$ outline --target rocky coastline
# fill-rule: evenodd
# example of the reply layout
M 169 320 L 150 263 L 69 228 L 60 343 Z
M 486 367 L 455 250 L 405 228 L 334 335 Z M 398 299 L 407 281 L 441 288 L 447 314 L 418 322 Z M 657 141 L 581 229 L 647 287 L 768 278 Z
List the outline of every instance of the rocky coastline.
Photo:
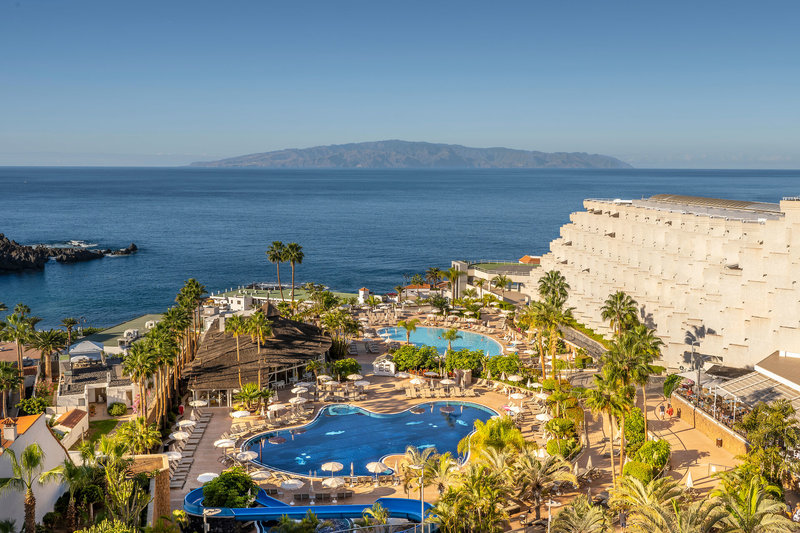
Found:
M 0 232 L 0 274 L 7 273 L 29 271 L 42 271 L 45 265 L 51 258 L 60 263 L 69 264 L 99 259 L 109 255 L 114 256 L 129 255 L 138 251 L 138 247 L 132 242 L 128 247 L 114 250 L 110 249 L 92 250 L 84 248 L 33 246 L 22 245 L 8 238 Z

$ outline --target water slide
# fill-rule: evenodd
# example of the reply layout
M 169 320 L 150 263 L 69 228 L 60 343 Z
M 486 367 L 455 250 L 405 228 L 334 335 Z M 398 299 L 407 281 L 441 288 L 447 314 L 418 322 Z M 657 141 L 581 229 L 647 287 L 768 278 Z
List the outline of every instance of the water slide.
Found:
M 221 508 L 220 512 L 215 514 L 214 518 L 230 517 L 240 521 L 257 521 L 278 520 L 284 515 L 294 519 L 302 519 L 310 509 L 320 520 L 331 519 L 361 518 L 364 511 L 373 505 L 370 504 L 328 505 L 296 506 L 289 505 L 267 495 L 263 490 L 260 489 L 255 502 L 262 507 L 240 508 Z M 420 502 L 412 499 L 398 498 L 380 498 L 375 501 L 381 504 L 389 513 L 389 517 L 421 522 L 421 509 Z M 202 517 L 204 508 L 202 504 L 203 493 L 201 488 L 197 488 L 187 494 L 184 501 L 184 509 L 187 513 Z M 425 510 L 426 514 L 432 506 L 425 502 Z

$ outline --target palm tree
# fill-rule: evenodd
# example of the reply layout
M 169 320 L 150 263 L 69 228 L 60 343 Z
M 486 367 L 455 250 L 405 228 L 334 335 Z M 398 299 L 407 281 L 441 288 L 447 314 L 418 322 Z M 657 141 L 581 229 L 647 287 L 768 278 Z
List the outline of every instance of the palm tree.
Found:
M 375 502 L 372 507 L 364 510 L 362 517 L 367 524 L 377 524 L 381 525 L 387 523 L 390 516 L 389 510 L 385 508 L 378 502 Z
M 0 391 L 2 391 L 2 398 L 3 418 L 7 418 L 7 397 L 8 393 L 19 385 L 21 379 L 18 370 L 12 363 L 4 361 L 5 362 L 0 362 Z
M 462 454 L 472 453 L 481 454 L 490 449 L 503 450 L 519 450 L 525 448 L 525 441 L 520 431 L 515 425 L 512 419 L 508 415 L 483 422 L 477 419 L 474 423 L 474 432 L 461 440 L 458 444 L 457 451 Z
M 448 352 L 452 352 L 452 342 L 458 339 L 462 338 L 457 328 L 452 328 L 445 331 L 441 334 L 442 338 L 448 342 Z
M 404 320 L 398 321 L 397 326 L 405 329 L 406 333 L 407 340 L 407 344 L 410 344 L 410 336 L 417 328 L 417 324 L 419 323 L 419 319 L 413 318 L 415 319 Z
M 67 346 L 72 346 L 72 336 L 71 338 L 73 328 L 79 324 L 78 320 L 71 317 L 67 317 L 62 320 L 61 326 L 65 328 L 67 333 Z
M 435 456 L 426 466 L 428 470 L 425 477 L 431 481 L 436 487 L 440 495 L 443 495 L 445 491 L 453 482 L 457 477 L 456 462 L 448 451 L 447 453 Z
M 146 418 L 148 412 L 147 408 L 146 385 L 151 376 L 155 373 L 156 365 L 156 357 L 150 345 L 145 339 L 132 345 L 122 363 L 123 373 L 129 376 L 132 380 L 138 384 L 139 390 L 140 401 L 142 405 L 142 413 Z
M 647 484 L 642 483 L 638 478 L 631 476 L 624 476 L 618 488 L 614 490 L 610 502 L 612 506 L 630 510 L 634 510 L 641 507 L 650 506 L 663 506 L 674 500 L 684 498 L 684 490 L 675 480 L 669 477 L 662 477 L 653 479 Z
M 248 318 L 246 322 L 246 327 L 251 336 L 251 340 L 257 344 L 257 352 L 259 364 L 258 371 L 258 379 L 257 384 L 259 389 L 261 388 L 262 370 L 262 359 L 260 356 L 262 343 L 269 337 L 273 336 L 272 323 L 260 309 Z
M 480 296 L 479 296 L 482 300 L 483 296 L 483 290 L 486 283 L 486 280 L 482 278 L 476 278 L 478 279 L 474 279 L 473 284 L 475 286 L 480 290 Z
M 437 267 L 429 267 L 425 273 L 424 279 L 431 285 L 431 289 L 434 289 L 442 277 L 442 271 Z
M 282 301 L 284 300 L 284 296 L 280 276 L 280 263 L 286 260 L 286 247 L 282 241 L 273 241 L 266 253 L 269 261 L 277 266 L 277 278 Z
M 610 295 L 605 301 L 601 309 L 601 316 L 603 320 L 608 320 L 612 329 L 617 337 L 620 337 L 624 328 L 637 320 L 637 302 L 624 292 L 619 291 Z
M 401 285 L 397 285 L 394 289 L 397 293 L 398 297 L 398 303 L 402 303 L 402 295 L 405 289 L 405 287 Z
M 504 275 L 498 275 L 492 279 L 492 285 L 497 288 L 501 289 L 501 301 L 504 300 L 504 294 L 506 289 L 510 286 L 511 282 L 510 278 Z
M 26 315 L 31 310 L 22 304 L 18 304 L 15 308 L 14 313 L 6 317 L 6 326 L 3 331 L 4 337 L 7 340 L 15 343 L 17 351 L 17 370 L 21 379 L 19 385 L 19 389 L 20 399 L 25 399 L 25 394 L 23 356 L 24 345 L 29 341 L 33 333 L 34 329 L 30 321 Z
M 78 491 L 92 484 L 95 477 L 95 469 L 87 465 L 77 465 L 68 459 L 59 466 L 41 475 L 41 480 L 44 482 L 53 480 L 60 481 L 68 485 L 69 501 L 67 511 L 67 524 L 69 529 L 73 531 L 77 529 L 77 513 L 75 503 L 75 496 Z
M 608 531 L 608 521 L 602 507 L 592 505 L 586 496 L 581 495 L 576 498 L 566 507 L 560 512 L 552 523 L 552 531 L 555 533 L 604 533 Z
M 2 457 L 7 457 L 11 463 L 12 477 L 0 478 L 0 496 L 10 491 L 24 492 L 24 508 L 25 514 L 24 529 L 26 533 L 35 533 L 35 511 L 36 501 L 33 489 L 34 485 L 46 483 L 49 472 L 39 477 L 44 467 L 45 454 L 38 443 L 34 443 L 27 446 L 22 452 L 20 459 L 10 447 L 5 450 Z
M 660 351 L 663 341 L 655 335 L 654 331 L 643 324 L 638 324 L 633 327 L 629 333 L 631 337 L 635 356 L 634 364 L 630 370 L 631 382 L 640 386 L 643 399 L 643 408 L 645 441 L 648 441 L 648 413 L 646 387 L 649 383 L 652 375 L 659 375 L 665 371 L 664 367 L 652 364 L 660 357 Z
M 683 379 L 683 377 L 677 374 L 673 374 L 667 376 L 664 381 L 662 393 L 665 399 L 668 401 L 675 389 L 677 389 Z
M 450 267 L 447 271 L 444 272 L 444 276 L 448 281 L 450 285 L 451 291 L 451 301 L 454 302 L 455 301 L 458 287 L 458 280 L 466 273 L 454 267 Z
M 636 509 L 629 522 L 629 527 L 632 532 L 639 533 L 711 533 L 716 531 L 726 514 L 719 501 L 712 499 L 704 499 L 685 505 L 679 504 L 678 500 L 673 500 L 663 506 L 645 506 Z
M 235 338 L 237 359 L 238 374 L 239 388 L 242 388 L 240 353 L 239 337 L 246 333 L 246 325 L 244 319 L 239 315 L 235 315 L 226 319 L 225 324 L 225 331 L 230 334 Z
M 734 533 L 779 533 L 791 530 L 793 524 L 784 514 L 785 504 L 778 499 L 774 498 L 764 489 L 759 476 L 752 476 L 747 483 L 743 484 L 733 491 L 719 491 L 718 495 L 727 513 L 723 519 L 724 531 Z
M 568 291 L 570 287 L 563 275 L 558 270 L 552 270 L 545 273 L 538 281 L 538 291 L 543 301 L 549 300 L 562 303 L 566 301 L 568 296 Z
M 596 385 L 595 389 L 586 390 L 586 405 L 593 413 L 606 414 L 610 431 L 613 431 L 613 417 L 617 416 L 622 410 L 621 403 L 615 389 L 616 383 L 596 373 L 594 377 Z M 610 437 L 611 453 L 612 486 L 616 488 L 616 472 L 614 466 L 614 439 Z
M 124 442 L 131 453 L 138 454 L 145 454 L 161 443 L 161 434 L 156 425 L 147 423 L 144 417 L 138 417 L 130 421 L 120 425 L 117 431 L 119 438 Z
M 540 519 L 541 505 L 545 497 L 549 495 L 556 482 L 570 482 L 577 485 L 576 476 L 572 474 L 569 462 L 557 455 L 539 459 L 533 450 L 529 448 L 521 452 L 514 465 L 514 478 L 519 488 L 518 495 L 520 499 L 532 501 L 536 508 L 536 520 Z
M 291 263 L 292 275 L 292 286 L 291 295 L 292 303 L 294 303 L 295 271 L 295 264 L 301 264 L 304 258 L 304 254 L 300 245 L 293 242 L 287 245 L 285 251 L 285 260 Z
M 51 357 L 53 353 L 57 353 L 63 349 L 68 345 L 63 331 L 54 329 L 48 330 L 35 331 L 31 337 L 31 345 L 41 352 L 41 358 L 44 363 L 45 371 L 45 380 L 51 381 L 52 365 Z

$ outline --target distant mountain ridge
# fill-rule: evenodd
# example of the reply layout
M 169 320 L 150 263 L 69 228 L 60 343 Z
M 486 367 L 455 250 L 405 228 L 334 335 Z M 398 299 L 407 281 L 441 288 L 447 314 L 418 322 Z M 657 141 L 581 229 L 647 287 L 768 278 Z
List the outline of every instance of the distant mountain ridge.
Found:
M 289 149 L 244 155 L 215 161 L 195 162 L 189 166 L 204 167 L 310 168 L 528 168 L 632 168 L 628 164 L 614 157 L 598 154 L 557 152 L 551 153 L 511 149 L 499 147 L 489 148 L 474 148 L 457 145 L 391 140 L 311 147 L 303 149 Z

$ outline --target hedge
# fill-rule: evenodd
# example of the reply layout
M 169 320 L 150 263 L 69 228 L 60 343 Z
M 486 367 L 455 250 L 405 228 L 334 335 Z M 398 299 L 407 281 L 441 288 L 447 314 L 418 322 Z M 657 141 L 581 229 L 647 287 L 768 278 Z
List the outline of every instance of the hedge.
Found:
M 645 463 L 636 460 L 632 460 L 623 466 L 623 475 L 628 475 L 638 479 L 644 484 L 650 483 L 654 476 L 654 471 L 653 467 Z

